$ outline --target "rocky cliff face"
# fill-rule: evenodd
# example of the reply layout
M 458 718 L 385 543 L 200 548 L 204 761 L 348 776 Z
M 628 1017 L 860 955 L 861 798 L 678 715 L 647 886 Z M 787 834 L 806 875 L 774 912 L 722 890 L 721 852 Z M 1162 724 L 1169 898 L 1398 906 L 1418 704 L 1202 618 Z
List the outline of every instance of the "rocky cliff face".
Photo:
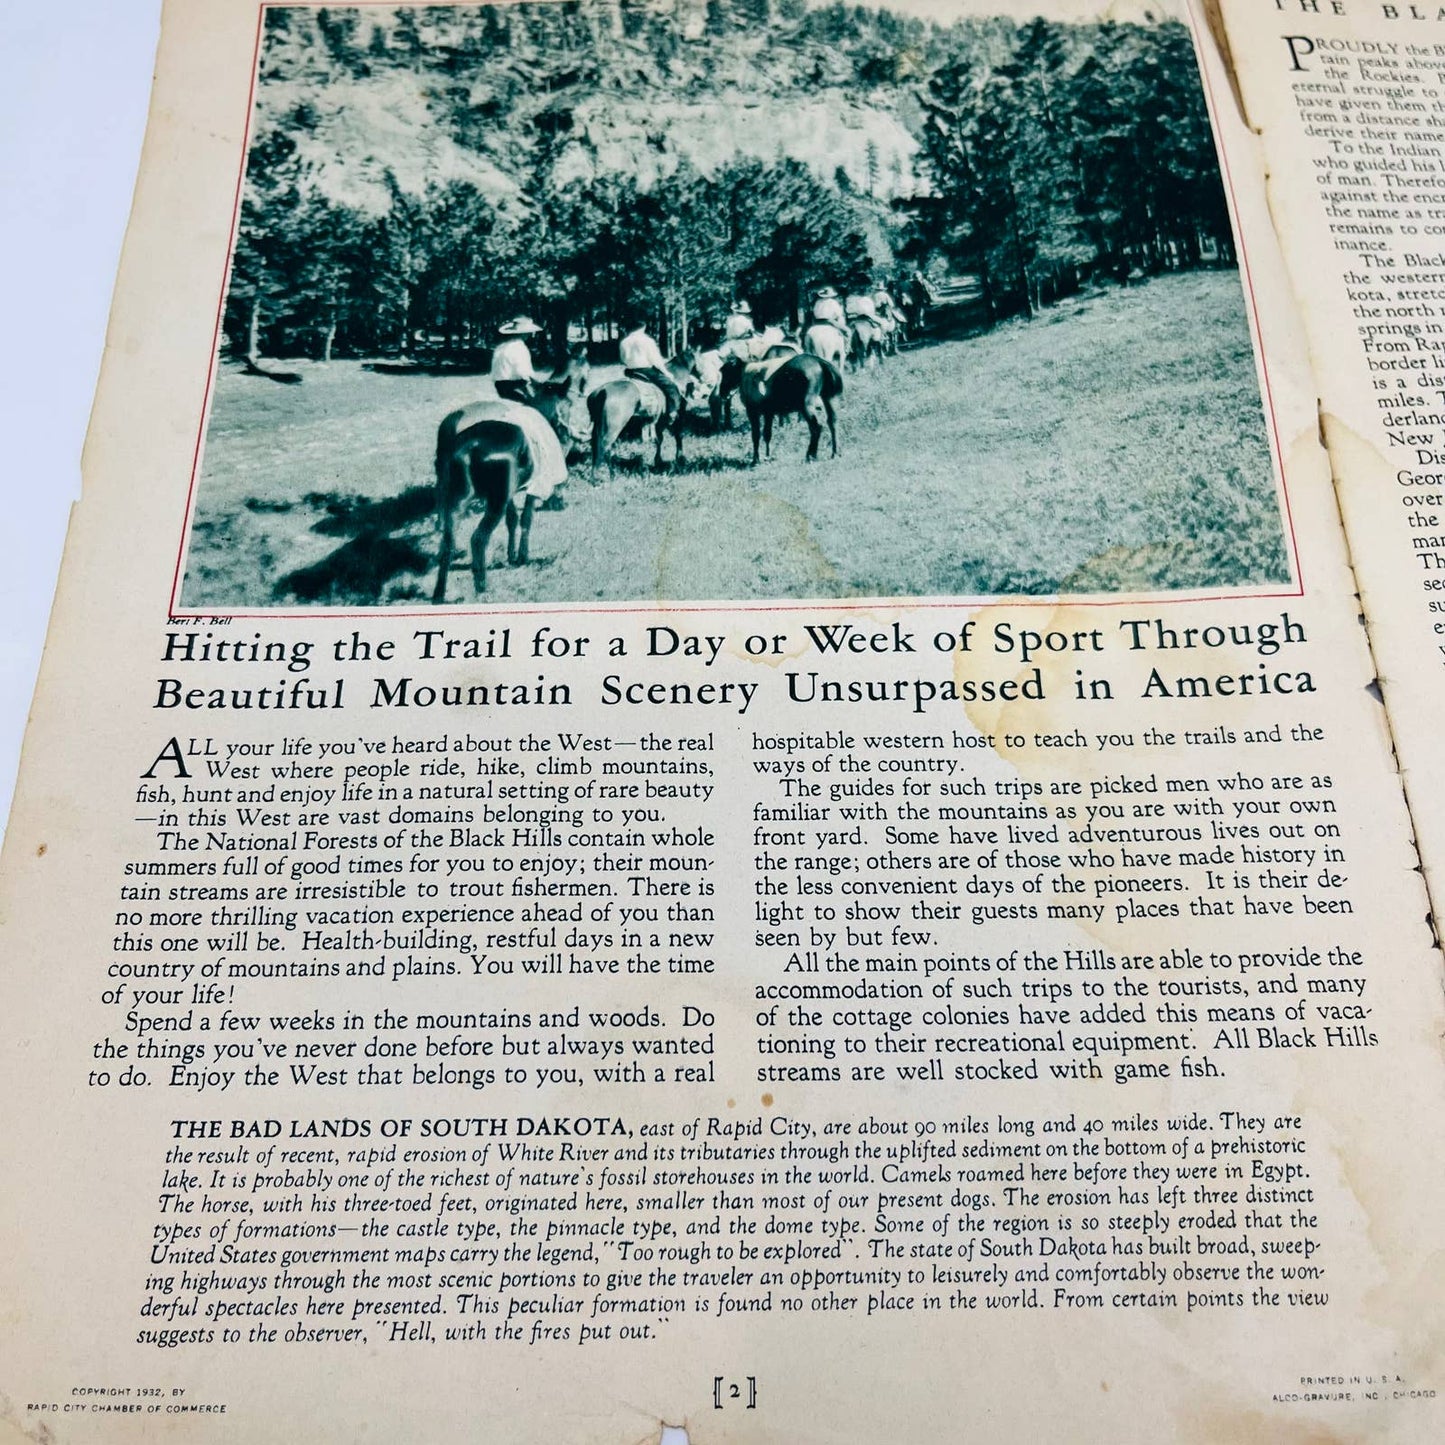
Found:
M 265 37 L 254 133 L 285 138 L 305 177 L 329 200 L 378 214 L 389 205 L 388 173 L 405 193 L 420 194 L 430 183 L 466 182 L 484 192 L 500 212 L 519 205 L 529 176 L 546 163 L 556 185 L 627 176 L 646 189 L 685 163 L 707 176 L 735 158 L 796 159 L 827 180 L 843 171 L 854 189 L 881 201 L 918 190 L 916 88 L 938 31 L 885 12 L 843 10 L 781 14 L 766 0 L 659 0 L 656 4 L 620 6 L 620 4 L 413 11 L 404 25 L 399 13 L 359 10 L 292 13 Z

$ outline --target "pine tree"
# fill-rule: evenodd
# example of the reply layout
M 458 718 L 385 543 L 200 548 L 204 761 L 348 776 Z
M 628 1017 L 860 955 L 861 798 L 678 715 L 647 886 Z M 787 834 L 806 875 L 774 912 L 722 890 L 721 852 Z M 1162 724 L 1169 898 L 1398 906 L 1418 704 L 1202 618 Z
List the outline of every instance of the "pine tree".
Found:
M 225 319 L 226 343 L 235 352 L 402 353 L 420 329 L 465 352 L 517 309 L 534 313 L 559 345 L 574 321 L 606 331 L 640 301 L 679 342 L 738 293 L 749 297 L 761 318 L 796 320 L 817 285 L 864 286 L 874 271 L 946 261 L 956 275 L 977 275 L 992 318 L 1042 307 L 1090 280 L 1234 260 L 1229 220 L 1189 34 L 1180 24 L 1016 25 L 999 18 L 933 26 L 910 16 L 792 0 L 690 0 L 684 16 L 646 0 L 610 0 L 603 10 L 571 4 L 357 10 L 268 8 L 252 141 Z M 909 164 L 867 132 L 861 176 L 852 178 L 834 155 L 780 153 L 770 162 L 704 147 L 712 174 L 699 171 L 685 125 L 672 133 L 669 105 L 717 106 L 720 127 L 739 95 L 781 104 L 789 93 L 909 119 L 921 148 Z M 636 141 L 635 115 L 606 105 L 612 91 L 666 100 L 638 163 L 616 158 Z M 388 130 L 398 79 L 425 96 L 425 118 Z M 474 176 L 414 191 L 435 154 Z M 378 153 L 349 150 L 350 107 Z

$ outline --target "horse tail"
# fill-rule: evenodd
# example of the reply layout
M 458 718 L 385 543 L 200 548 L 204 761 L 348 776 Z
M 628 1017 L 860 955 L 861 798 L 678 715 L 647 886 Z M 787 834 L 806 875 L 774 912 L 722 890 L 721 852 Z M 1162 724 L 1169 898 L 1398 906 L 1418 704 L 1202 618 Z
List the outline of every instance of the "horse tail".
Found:
M 455 449 L 457 437 L 462 429 L 460 425 L 466 415 L 466 409 L 462 408 L 447 415 L 438 426 L 435 457 L 435 473 L 439 489 L 443 487 L 451 475 L 449 465 Z
M 473 494 L 483 505 L 488 517 L 500 517 L 510 499 L 515 485 L 517 469 L 515 455 L 501 451 L 491 451 L 479 456 L 475 449 L 469 448 L 463 460 L 467 466 Z
M 825 400 L 830 400 L 840 395 L 844 388 L 843 377 L 840 369 L 832 363 L 820 358 L 820 364 L 823 370 L 821 395 Z
M 473 531 L 470 546 L 475 593 L 479 596 L 486 591 L 486 554 L 493 531 L 513 500 L 518 474 L 517 457 L 513 452 L 494 450 L 478 455 L 477 442 L 461 448 L 461 463 L 467 470 L 474 494 L 484 505 L 484 514 Z M 512 547 L 509 542 L 509 561 L 512 556 Z
M 607 399 L 605 387 L 600 387 L 587 396 L 587 405 L 592 431 L 592 465 L 594 469 L 600 466 L 606 455 L 606 435 L 605 416 Z
M 435 493 L 439 538 L 437 577 L 433 597 L 434 604 L 444 602 L 454 542 L 453 525 L 453 512 L 459 498 L 454 487 L 455 475 L 452 468 L 456 422 L 462 413 L 456 412 L 447 416 L 439 425 L 434 461 Z
M 447 483 L 450 478 L 450 463 L 453 450 L 448 432 L 448 423 L 444 422 L 439 432 L 434 464 L 436 484 L 439 502 L 447 500 L 449 493 Z
M 436 484 L 436 501 L 440 534 L 436 583 L 433 599 L 434 603 L 444 603 L 454 544 L 454 511 L 465 496 L 467 479 L 465 466 L 460 449 L 456 444 L 450 416 L 440 427 L 435 462 Z
M 761 404 L 765 398 L 767 390 L 766 368 L 754 362 L 744 369 L 739 381 L 738 392 L 750 412 Z

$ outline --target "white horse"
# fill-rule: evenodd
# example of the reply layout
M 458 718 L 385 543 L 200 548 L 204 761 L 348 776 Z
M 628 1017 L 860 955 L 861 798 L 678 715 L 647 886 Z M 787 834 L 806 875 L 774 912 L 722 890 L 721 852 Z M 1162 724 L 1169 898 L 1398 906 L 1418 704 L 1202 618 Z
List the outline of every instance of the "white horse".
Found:
M 828 362 L 840 371 L 844 368 L 851 338 L 831 323 L 819 322 L 810 326 L 804 334 L 803 347 L 805 352 Z
M 772 348 L 779 346 L 792 346 L 781 327 L 769 326 L 760 332 L 756 332 L 747 337 L 724 340 L 717 349 L 718 355 L 723 358 L 733 357 L 745 364 L 764 359 Z

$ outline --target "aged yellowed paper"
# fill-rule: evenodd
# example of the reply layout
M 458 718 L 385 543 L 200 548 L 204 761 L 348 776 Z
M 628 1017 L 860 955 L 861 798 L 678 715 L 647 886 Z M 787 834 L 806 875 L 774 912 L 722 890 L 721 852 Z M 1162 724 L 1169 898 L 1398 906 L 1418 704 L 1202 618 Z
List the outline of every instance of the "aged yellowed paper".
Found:
M 1442 659 L 1440 556 L 1442 396 L 1438 363 L 1442 269 L 1441 163 L 1442 63 L 1441 15 L 1432 7 L 1340 3 L 1315 11 L 1291 6 L 1227 5 L 1224 11 L 1235 45 L 1242 99 L 1270 164 L 1271 207 L 1299 294 L 1319 391 L 1322 432 L 1328 444 L 1363 605 L 1370 619 L 1374 654 L 1391 715 L 1423 860 L 1432 879 L 1440 869 L 1440 775 L 1435 741 Z
M 1262 149 L 1208 30 L 1193 14 L 729 3 L 327 7 L 202 0 L 167 13 L 150 134 L 73 532 L 4 862 L 0 1414 L 14 1439 L 278 1439 L 856 1440 L 929 1431 L 1000 1440 L 1436 1439 L 1440 1432 L 1441 974 L 1403 790 L 1346 543 L 1305 269 L 1276 240 Z

